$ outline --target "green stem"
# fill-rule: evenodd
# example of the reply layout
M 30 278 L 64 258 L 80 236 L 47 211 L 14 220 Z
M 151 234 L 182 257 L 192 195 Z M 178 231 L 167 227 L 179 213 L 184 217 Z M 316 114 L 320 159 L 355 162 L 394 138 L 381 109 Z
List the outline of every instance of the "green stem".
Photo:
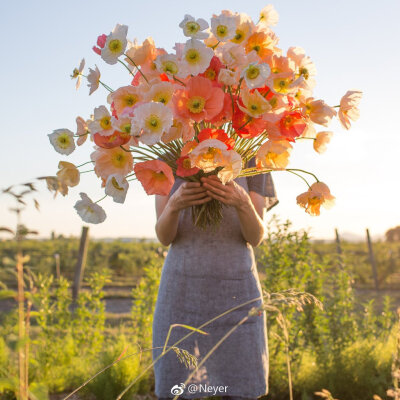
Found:
M 119 59 L 118 58 L 118 62 L 122 64 L 129 72 L 134 78 L 135 75 L 133 73 L 125 63 Z
M 138 71 L 140 73 L 147 83 L 149 83 L 148 79 L 147 78 L 141 70 L 133 60 L 125 53 L 124 54 L 132 63 L 136 68 Z
M 94 203 L 98 203 L 99 202 L 108 196 L 106 194 L 105 196 L 94 202 Z
M 88 161 L 86 162 L 81 164 L 75 167 L 78 168 L 85 165 L 89 163 L 95 163 L 92 161 Z

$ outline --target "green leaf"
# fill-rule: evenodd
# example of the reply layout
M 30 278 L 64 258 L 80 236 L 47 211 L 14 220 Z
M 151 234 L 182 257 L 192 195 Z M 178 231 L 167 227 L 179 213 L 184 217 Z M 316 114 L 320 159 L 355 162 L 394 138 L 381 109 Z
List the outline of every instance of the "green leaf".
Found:
M 0 290 L 0 300 L 1 300 L 9 298 L 15 298 L 17 296 L 17 292 L 12 290 Z

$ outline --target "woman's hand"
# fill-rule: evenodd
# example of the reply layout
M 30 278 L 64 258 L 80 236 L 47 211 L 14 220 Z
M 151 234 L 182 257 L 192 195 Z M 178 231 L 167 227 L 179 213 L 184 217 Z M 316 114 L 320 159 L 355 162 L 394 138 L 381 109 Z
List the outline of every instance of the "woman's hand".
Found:
M 207 194 L 213 198 L 222 202 L 227 205 L 233 206 L 238 209 L 249 206 L 251 200 L 245 189 L 239 185 L 233 180 L 228 182 L 224 185 L 216 175 L 212 175 L 207 177 L 202 177 L 201 180 L 205 189 Z
M 216 175 L 206 177 L 202 177 L 203 186 L 207 189 L 206 193 L 213 198 L 220 201 L 226 205 L 230 205 L 235 207 L 239 216 L 241 231 L 245 240 L 255 247 L 261 243 L 264 235 L 264 226 L 263 219 L 265 202 L 262 196 L 254 192 L 247 194 L 246 190 L 235 182 L 231 181 L 223 185 Z
M 213 199 L 207 195 L 205 188 L 201 186 L 200 182 L 185 182 L 180 185 L 173 195 L 169 196 L 164 196 L 156 195 L 156 206 L 157 220 L 155 228 L 157 236 L 161 243 L 167 246 L 175 239 L 177 232 L 180 211 L 185 208 L 191 206 L 205 203 Z
M 179 187 L 170 198 L 169 201 L 172 210 L 179 211 L 190 206 L 202 204 L 211 200 L 211 196 L 208 195 L 206 189 L 202 187 L 200 182 L 186 182 L 179 186 Z

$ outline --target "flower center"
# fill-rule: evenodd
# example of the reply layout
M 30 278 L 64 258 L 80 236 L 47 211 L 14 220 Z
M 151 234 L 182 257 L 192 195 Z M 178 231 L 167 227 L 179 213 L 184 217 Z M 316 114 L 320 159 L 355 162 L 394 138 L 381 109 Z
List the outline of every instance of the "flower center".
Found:
M 187 30 L 191 33 L 193 34 L 198 32 L 200 30 L 200 26 L 197 22 L 193 21 L 191 21 L 186 24 L 186 26 Z
M 251 65 L 250 65 L 247 70 L 246 75 L 248 79 L 255 79 L 259 76 L 260 72 L 259 68 L 257 66 Z
M 125 156 L 122 152 L 117 152 L 119 153 L 115 153 L 112 158 L 112 163 L 115 167 L 120 168 L 124 166 L 126 161 Z
M 120 126 L 121 131 L 126 133 L 130 133 L 131 129 L 131 124 L 129 123 L 127 123 Z
M 160 119 L 157 115 L 153 114 L 149 116 L 146 121 L 146 127 L 151 130 L 154 131 L 158 131 L 160 128 L 162 124 Z
M 309 72 L 307 68 L 303 67 L 299 70 L 300 75 L 303 75 L 306 80 L 309 78 Z
M 165 176 L 164 172 L 160 171 L 160 172 L 153 171 L 153 178 L 160 181 L 163 181 L 167 179 L 166 174 Z
M 203 154 L 203 159 L 207 160 L 211 160 L 214 159 L 215 154 L 217 154 L 219 149 L 218 149 L 214 147 L 208 147 L 208 148 L 207 152 Z
M 114 39 L 110 41 L 108 47 L 111 52 L 116 53 L 120 53 L 122 50 L 122 43 L 121 41 L 117 39 Z
M 197 96 L 193 96 L 195 97 L 190 98 L 187 105 L 188 109 L 193 113 L 199 113 L 203 111 L 205 104 L 205 100 L 203 97 Z
M 163 71 L 170 74 L 175 75 L 178 73 L 178 68 L 176 63 L 172 61 L 165 61 L 163 64 Z
M 186 61 L 191 64 L 196 64 L 200 59 L 200 55 L 198 50 L 193 48 L 187 51 L 185 57 Z
M 115 177 L 112 177 L 111 182 L 114 188 L 120 191 L 124 191 L 124 188 L 119 185 Z
M 103 130 L 107 130 L 111 129 L 111 118 L 108 116 L 104 116 L 100 121 L 100 125 Z
M 182 164 L 183 168 L 187 169 L 191 169 L 191 162 L 189 158 L 187 158 L 183 160 Z
M 223 37 L 227 35 L 228 34 L 228 30 L 227 26 L 223 25 L 219 25 L 216 30 L 216 31 L 218 35 L 218 36 Z
M 285 93 L 288 91 L 288 87 L 290 82 L 290 78 L 285 79 L 279 78 L 275 79 L 274 78 L 273 85 L 275 91 L 281 93 Z
M 57 141 L 60 147 L 64 149 L 68 148 L 70 144 L 70 138 L 69 136 L 65 134 L 66 135 L 60 135 L 57 139 Z
M 206 70 L 205 75 L 207 78 L 211 80 L 215 80 L 216 76 L 216 74 L 215 70 L 214 70 L 210 68 Z
M 245 36 L 244 32 L 241 30 L 236 30 L 236 33 L 234 37 L 231 41 L 236 43 L 240 43 L 244 40 Z
M 138 96 L 130 94 L 128 95 L 126 95 L 125 99 L 124 97 L 124 102 L 126 106 L 131 107 L 138 101 Z
M 170 100 L 171 96 L 168 95 L 168 93 L 161 92 L 159 93 L 158 93 L 153 97 L 153 101 L 158 102 L 162 102 L 160 103 L 167 104 Z

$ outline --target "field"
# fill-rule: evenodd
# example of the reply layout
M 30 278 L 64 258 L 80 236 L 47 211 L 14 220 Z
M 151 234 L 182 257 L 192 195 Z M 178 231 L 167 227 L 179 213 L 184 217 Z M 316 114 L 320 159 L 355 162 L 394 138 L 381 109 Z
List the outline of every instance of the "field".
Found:
M 24 266 L 28 295 L 26 305 L 29 316 L 29 339 L 21 343 L 17 336 L 18 318 L 16 297 L 15 258 L 18 244 L 12 240 L 0 242 L 0 278 L 2 287 L 0 305 L 0 393 L 4 399 L 15 399 L 18 371 L 18 351 L 28 343 L 30 389 L 41 399 L 61 399 L 97 372 L 119 359 L 117 363 L 94 379 L 70 399 L 115 399 L 130 383 L 135 382 L 123 398 L 154 399 L 154 379 L 151 368 L 150 351 L 143 351 L 139 358 L 137 343 L 144 349 L 150 349 L 152 316 L 163 262 L 167 249 L 158 243 L 144 240 L 125 242 L 116 240 L 109 242 L 90 240 L 81 288 L 74 304 L 72 291 L 80 240 L 60 237 L 42 241 L 24 239 L 19 243 L 24 255 L 30 255 Z M 400 305 L 400 243 L 373 242 L 373 250 L 377 268 L 377 290 L 367 243 L 341 242 L 339 253 L 336 243 L 312 242 L 305 232 L 292 231 L 289 223 L 275 221 L 263 243 L 255 249 L 260 279 L 264 289 L 271 295 L 266 301 L 269 308 L 268 315 L 270 363 L 270 393 L 264 399 L 287 399 L 290 391 L 295 399 L 317 399 L 315 392 L 326 388 L 339 400 L 371 399 L 374 394 L 386 399 L 386 391 L 396 385 L 391 366 L 396 364 L 397 310 Z

